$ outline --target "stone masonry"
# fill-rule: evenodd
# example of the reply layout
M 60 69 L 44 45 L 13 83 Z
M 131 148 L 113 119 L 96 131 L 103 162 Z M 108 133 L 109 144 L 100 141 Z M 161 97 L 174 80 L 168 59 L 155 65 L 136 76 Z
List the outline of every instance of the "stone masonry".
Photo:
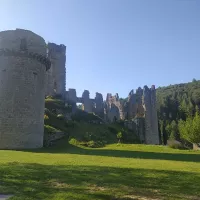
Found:
M 46 90 L 45 92 L 46 96 L 56 96 L 54 95 L 60 96 L 63 98 L 65 97 L 65 93 L 66 89 L 65 90 L 66 80 L 66 70 L 65 66 L 66 58 L 66 46 L 62 44 L 61 45 L 57 45 L 53 43 L 48 43 L 47 47 L 47 51 L 48 57 L 51 62 L 51 67 L 46 74 Z
M 156 106 L 156 92 L 154 84 L 150 89 L 146 86 L 144 88 L 144 93 L 143 102 L 145 113 L 145 140 L 147 144 L 159 144 L 159 139 L 158 126 L 158 122 Z
M 123 106 L 120 101 L 119 98 L 118 94 L 117 94 L 113 96 L 111 95 L 113 94 L 108 93 L 107 96 L 105 104 L 105 110 L 106 120 L 110 122 L 113 122 L 117 120 L 122 120 L 124 119 L 124 115 Z
M 44 120 L 44 107 L 45 85 L 45 73 L 50 67 L 50 62 L 46 57 L 46 44 L 43 38 L 30 31 L 19 29 L 13 30 L 0 32 L 0 106 L 0 149 L 10 149 L 33 148 L 38 148 L 43 146 Z
M 156 90 L 154 84 L 150 89 L 145 85 L 143 89 L 139 87 L 135 94 L 132 89 L 125 102 L 120 99 L 118 94 L 113 96 L 109 92 L 104 102 L 102 94 L 97 92 L 95 98 L 91 100 L 89 91 L 85 90 L 81 97 L 77 97 L 75 89 L 69 89 L 67 92 L 65 88 L 66 82 L 66 72 L 65 68 L 66 58 L 66 45 L 57 45 L 53 43 L 46 44 L 43 38 L 30 31 L 19 29 L 0 32 L 0 122 L 0 149 L 36 148 L 43 146 L 44 116 L 44 96 L 59 96 L 72 105 L 72 112 L 75 113 L 77 108 L 76 103 L 82 103 L 84 111 L 91 113 L 92 112 L 99 116 L 108 122 L 113 122 L 117 120 L 129 120 L 124 124 L 135 130 L 141 140 L 148 144 L 159 144 L 158 123 L 156 107 Z
M 150 89 L 145 85 L 143 89 L 140 87 L 136 90 L 136 94 L 132 89 L 130 92 L 127 99 L 127 102 L 123 104 L 123 103 L 120 99 L 118 94 L 112 96 L 112 94 L 108 93 L 105 101 L 103 101 L 103 97 L 101 93 L 96 93 L 95 99 L 90 99 L 89 93 L 88 89 L 84 91 L 82 97 L 76 97 L 76 89 L 69 89 L 69 91 L 66 91 L 65 99 L 72 105 L 74 113 L 76 110 L 76 103 L 83 103 L 83 110 L 87 112 L 93 112 L 97 115 L 101 117 L 106 121 L 111 123 L 115 121 L 124 120 L 129 120 L 125 122 L 125 126 L 135 131 L 141 141 L 147 144 L 159 144 L 158 122 L 156 106 L 156 90 L 154 84 Z
M 159 144 L 158 122 L 156 106 L 156 90 L 154 84 L 150 89 L 146 86 L 145 85 L 143 90 L 139 87 L 136 91 L 136 95 L 132 90 L 129 94 L 128 100 L 126 106 L 126 110 L 125 116 L 126 114 L 128 121 L 129 119 L 129 123 L 126 123 L 127 127 L 134 126 L 136 127 L 136 131 L 140 137 L 141 141 L 143 141 L 147 144 Z M 143 134 L 141 130 L 145 130 Z M 130 125 L 130 123 L 132 124 L 134 125 Z M 143 121 L 144 118 L 144 123 Z M 145 126 L 143 127 L 140 126 Z

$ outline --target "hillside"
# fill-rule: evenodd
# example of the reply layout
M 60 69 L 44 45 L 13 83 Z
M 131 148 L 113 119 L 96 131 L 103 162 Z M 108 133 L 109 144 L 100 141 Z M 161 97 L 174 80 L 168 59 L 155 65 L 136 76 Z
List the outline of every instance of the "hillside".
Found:
M 195 105 L 200 106 L 200 81 L 194 81 L 192 82 L 172 85 L 165 87 L 159 87 L 157 90 L 157 106 L 159 114 L 159 118 L 162 118 L 164 112 L 166 114 L 166 118 L 169 119 L 175 120 L 181 118 L 185 118 L 186 113 L 187 114 L 192 114 L 195 110 Z
M 116 136 L 119 131 L 123 132 L 123 142 L 129 143 L 133 143 L 138 142 L 137 137 L 131 132 L 126 129 L 119 123 L 109 125 L 105 123 L 101 118 L 97 116 L 92 113 L 87 113 L 79 109 L 78 109 L 76 113 L 70 116 L 71 109 L 70 105 L 66 105 L 62 100 L 58 99 L 47 98 L 45 101 L 45 113 L 46 117 L 45 122 L 45 133 L 51 134 L 59 131 L 67 133 L 69 138 L 74 143 L 80 143 L 87 146 L 98 147 L 104 146 L 105 144 L 116 143 L 117 141 L 117 136 Z M 181 119 L 185 120 L 188 115 L 194 115 L 195 111 L 200 107 L 200 81 L 193 80 L 192 82 L 173 85 L 168 86 L 164 87 L 159 87 L 157 90 L 157 106 L 159 126 L 159 130 L 163 144 L 166 144 L 167 139 L 171 138 L 180 140 L 178 129 L 178 121 Z M 121 99 L 122 102 L 126 102 L 126 99 Z
M 157 90 L 157 106 L 159 122 L 161 135 L 162 137 L 163 143 L 166 143 L 166 140 L 170 137 L 174 137 L 179 140 L 179 136 L 177 126 L 178 121 L 181 119 L 185 120 L 188 115 L 194 115 L 195 111 L 199 109 L 200 105 L 200 81 L 193 80 L 192 82 L 172 85 L 165 87 L 159 87 Z
M 126 129 L 123 125 L 119 123 L 115 123 L 109 124 L 105 123 L 104 120 L 97 116 L 92 113 L 88 113 L 79 109 L 77 109 L 76 113 L 72 114 L 70 105 L 66 105 L 61 99 L 55 99 L 51 97 L 45 100 L 45 114 L 44 118 L 45 124 L 45 138 L 44 145 L 49 147 L 49 138 L 55 137 L 59 137 L 59 134 L 64 135 L 61 133 L 65 133 L 65 135 L 68 139 L 70 143 L 77 144 L 84 146 L 93 147 L 102 147 L 107 144 L 118 143 L 117 135 L 120 131 L 122 134 L 121 142 L 122 141 L 125 143 L 139 143 L 138 139 L 133 132 Z

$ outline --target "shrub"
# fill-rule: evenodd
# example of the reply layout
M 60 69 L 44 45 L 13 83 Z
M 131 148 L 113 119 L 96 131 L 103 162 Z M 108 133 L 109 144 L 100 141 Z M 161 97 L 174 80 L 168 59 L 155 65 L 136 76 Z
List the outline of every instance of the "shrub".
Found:
M 92 132 L 85 132 L 83 136 L 83 141 L 85 141 L 96 140 L 94 141 L 98 140 L 97 136 L 95 136 L 97 135 Z
M 99 141 L 95 142 L 97 141 L 90 140 L 92 141 L 88 141 L 85 146 L 92 148 L 96 148 L 103 147 L 105 144 L 103 142 Z
M 187 121 L 180 120 L 179 123 L 179 129 L 181 137 L 186 140 L 192 143 L 200 143 L 200 116 L 197 111 L 193 119 L 190 115 L 186 120 Z
M 44 116 L 44 120 L 48 120 L 49 119 L 48 115 L 45 114 Z
M 71 138 L 69 141 L 70 144 L 74 145 L 78 145 L 79 143 L 79 141 L 74 138 Z
M 119 141 L 118 141 L 120 144 L 123 134 L 122 136 L 122 132 L 118 132 L 117 135 L 117 137 Z
M 46 96 L 46 99 L 53 99 L 53 96 Z

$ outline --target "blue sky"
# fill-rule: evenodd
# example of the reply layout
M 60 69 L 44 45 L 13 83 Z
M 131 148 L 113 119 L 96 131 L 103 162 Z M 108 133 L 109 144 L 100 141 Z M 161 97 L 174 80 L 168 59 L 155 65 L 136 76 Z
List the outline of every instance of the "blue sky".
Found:
M 8 29 L 22 28 L 31 30 L 41 36 L 47 41 L 58 43 L 67 45 L 66 80 L 66 88 L 76 88 L 78 95 L 81 95 L 84 89 L 88 89 L 92 98 L 96 92 L 100 92 L 105 96 L 108 92 L 114 94 L 118 92 L 120 97 L 126 97 L 131 89 L 146 85 L 151 86 L 153 83 L 156 87 L 172 84 L 191 81 L 193 78 L 200 79 L 200 0 L 59 0 L 55 1 L 51 0 L 0 0 L 0 31 Z

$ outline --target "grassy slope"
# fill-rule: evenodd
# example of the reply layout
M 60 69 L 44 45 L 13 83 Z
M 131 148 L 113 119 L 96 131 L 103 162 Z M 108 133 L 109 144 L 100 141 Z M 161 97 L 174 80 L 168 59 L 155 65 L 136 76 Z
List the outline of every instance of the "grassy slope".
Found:
M 175 150 L 169 149 L 167 147 L 138 145 L 110 145 L 103 148 L 93 149 L 77 147 L 67 144 L 67 141 L 63 140 L 59 142 L 58 147 L 53 147 L 32 152 L 18 151 L 0 151 L 0 193 L 15 193 L 14 200 L 50 199 L 57 200 L 75 199 L 86 200 L 90 199 L 101 200 L 117 200 L 146 199 L 176 199 L 200 199 L 200 152 Z

